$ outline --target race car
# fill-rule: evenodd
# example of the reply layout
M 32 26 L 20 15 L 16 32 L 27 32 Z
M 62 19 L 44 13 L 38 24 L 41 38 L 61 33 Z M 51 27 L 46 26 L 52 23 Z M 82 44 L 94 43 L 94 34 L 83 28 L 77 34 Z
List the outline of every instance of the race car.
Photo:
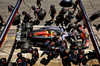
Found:
M 60 36 L 60 32 L 61 32 L 60 28 L 56 27 L 46 27 L 36 30 L 34 30 L 28 33 L 28 37 L 27 35 L 28 40 L 41 42 L 42 41 L 46 41 L 52 39 L 55 35 L 56 33 L 59 37 Z
M 60 35 L 63 30 L 61 27 L 61 29 L 58 27 L 44 27 L 37 30 L 34 30 L 28 33 L 27 36 L 27 40 L 29 40 L 34 43 L 32 44 L 35 46 L 41 46 L 41 47 L 46 45 L 48 43 L 56 36 L 60 36 Z

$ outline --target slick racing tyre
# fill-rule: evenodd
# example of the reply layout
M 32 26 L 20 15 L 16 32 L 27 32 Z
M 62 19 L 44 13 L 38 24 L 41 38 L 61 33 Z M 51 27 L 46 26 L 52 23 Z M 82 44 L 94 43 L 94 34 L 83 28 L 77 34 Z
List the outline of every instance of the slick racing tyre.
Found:
M 28 50 L 31 46 L 31 44 L 27 42 L 25 44 L 24 42 L 21 46 L 21 52 L 26 53 L 28 52 Z

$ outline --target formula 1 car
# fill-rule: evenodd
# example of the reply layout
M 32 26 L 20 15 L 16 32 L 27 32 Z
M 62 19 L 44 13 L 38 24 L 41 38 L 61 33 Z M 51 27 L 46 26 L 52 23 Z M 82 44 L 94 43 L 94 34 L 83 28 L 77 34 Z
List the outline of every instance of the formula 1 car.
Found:
M 20 46 L 23 45 L 23 43 L 29 42 L 27 43 L 31 42 L 32 44 L 32 45 L 37 46 L 41 46 L 41 47 L 46 45 L 44 44 L 51 40 L 54 36 L 56 33 L 59 37 L 61 33 L 62 32 L 63 32 L 63 30 L 63 29 L 58 28 L 60 27 L 44 27 L 37 30 L 29 31 L 30 32 L 25 31 L 27 32 L 23 31 L 26 29 L 24 29 L 20 26 L 17 27 L 16 37 L 15 41 L 16 41 L 18 47 L 22 47 Z M 28 46 L 31 45 L 30 43 Z M 26 41 L 26 39 L 27 39 L 27 40 Z M 25 46 L 26 45 L 24 45 L 24 46 Z M 61 30 L 62 30 L 62 31 L 61 31 Z
M 64 32 L 63 28 L 55 27 L 45 27 L 35 30 L 33 30 L 28 32 L 26 31 L 27 32 L 22 31 L 26 29 L 22 29 L 19 25 L 17 28 L 17 32 L 15 41 L 16 41 L 18 49 L 19 48 L 26 48 L 27 49 L 31 47 L 32 45 L 38 47 L 42 48 L 43 47 L 47 47 L 47 45 L 48 45 L 50 41 L 54 41 L 58 42 L 57 45 L 58 46 L 60 46 L 60 41 L 62 41 L 66 39 L 69 39 L 67 40 L 71 42 L 71 45 L 75 45 L 73 44 L 74 42 L 70 40 L 72 38 L 76 36 L 78 37 L 82 37 L 80 38 L 86 41 L 84 41 L 85 43 L 84 45 L 81 41 L 81 43 L 80 47 L 81 45 L 83 49 L 83 46 L 87 47 L 89 46 L 85 45 L 89 43 L 89 40 L 87 43 L 87 39 L 83 36 L 86 36 L 88 34 L 84 33 L 86 31 L 82 32 L 76 32 L 78 33 L 72 32 Z M 56 36 L 60 37 L 56 39 L 58 40 L 54 40 L 55 36 Z M 82 30 L 84 30 L 83 28 Z M 76 39 L 75 41 L 77 41 Z
M 27 36 L 28 40 L 30 40 L 34 43 L 36 44 L 40 42 L 44 42 L 43 43 L 47 41 L 50 41 L 57 33 L 57 36 L 60 36 L 61 32 L 63 32 L 63 29 L 61 29 L 58 27 L 44 27 L 37 30 L 34 30 L 30 32 L 29 32 Z

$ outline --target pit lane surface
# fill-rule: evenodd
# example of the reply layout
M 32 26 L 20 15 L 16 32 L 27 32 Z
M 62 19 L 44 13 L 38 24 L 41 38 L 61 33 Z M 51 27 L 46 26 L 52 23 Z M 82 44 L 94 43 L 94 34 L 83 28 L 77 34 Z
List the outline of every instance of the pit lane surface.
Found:
M 13 40 L 12 37 L 15 37 L 16 31 L 16 26 L 12 26 L 9 31 L 7 35 L 7 37 L 6 41 L 5 41 L 0 49 L 1 50 L 7 53 L 0 52 L 0 58 L 4 58 L 2 57 L 7 58 L 8 58 L 8 55 L 10 52 L 14 42 L 14 38 Z M 49 21 L 50 19 L 50 15 L 48 14 L 50 5 L 53 4 L 57 5 L 56 6 L 57 12 L 58 14 L 61 8 L 59 5 L 60 0 L 55 0 L 57 1 L 53 0 L 42 0 L 41 5 L 42 3 L 42 8 L 47 11 L 47 14 L 44 20 L 40 22 L 40 25 L 38 26 L 44 26 L 44 25 L 48 19 Z M 0 0 L 0 16 L 1 14 L 5 21 L 6 22 L 9 16 L 8 11 L 7 9 L 8 5 L 12 5 L 14 6 L 17 1 L 18 0 Z M 95 13 L 93 12 L 97 12 L 90 6 L 89 1 L 90 0 L 82 0 L 86 11 L 88 15 L 89 18 L 90 14 Z M 49 65 L 55 66 L 59 66 L 63 65 L 61 64 L 61 60 L 58 56 L 58 58 L 51 61 L 47 66 L 51 66 Z M 28 11 L 29 13 L 29 8 L 24 5 L 24 3 L 22 3 L 20 7 L 19 12 L 21 15 L 22 11 Z M 100 9 L 100 1 L 98 0 L 93 1 L 95 0 L 91 0 L 91 3 L 92 1 L 94 7 L 96 7 L 99 11 Z M 30 8 L 33 4 L 34 5 L 37 7 L 36 2 L 36 0 L 32 1 L 34 0 L 25 0 L 26 4 L 30 6 Z M 16 57 L 17 58 L 16 54 L 21 51 L 19 50 L 21 49 L 17 49 L 17 51 L 16 49 L 12 58 L 11 62 L 15 62 Z M 95 27 L 92 26 L 94 33 L 98 35 L 100 38 L 100 30 L 98 31 L 96 31 Z M 90 46 L 86 51 L 86 52 L 94 50 L 93 49 L 93 47 L 90 39 Z M 91 23 L 92 24 L 99 24 L 100 20 L 100 18 Z M 31 55 L 29 54 L 23 54 L 24 57 L 31 58 Z M 34 11 L 33 13 L 32 9 L 30 15 L 34 18 L 31 20 L 35 20 L 34 15 Z M 41 58 L 39 58 L 38 63 L 37 61 L 36 66 L 42 66 L 39 62 Z M 39 52 L 41 56 L 42 51 L 39 51 Z M 56 26 L 54 22 L 53 25 L 50 26 Z M 98 61 L 95 60 L 96 64 Z M 100 42 L 98 41 L 99 43 L 98 44 L 100 45 Z M 23 15 L 21 18 L 23 19 Z M 39 28 L 35 28 L 33 29 L 37 29 Z M 75 20 L 72 21 L 75 22 Z M 44 55 L 43 57 L 45 57 Z

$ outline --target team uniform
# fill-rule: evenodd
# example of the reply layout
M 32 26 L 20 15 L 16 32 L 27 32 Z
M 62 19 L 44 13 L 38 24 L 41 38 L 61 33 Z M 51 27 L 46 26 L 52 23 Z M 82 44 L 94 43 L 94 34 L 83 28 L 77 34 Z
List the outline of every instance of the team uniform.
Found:
M 53 15 L 56 13 L 56 9 L 54 8 L 55 9 L 51 10 L 51 14 L 50 15 L 52 18 L 53 20 L 55 16 Z
M 17 58 L 16 63 L 17 61 L 18 66 L 27 66 L 27 64 L 25 60 L 27 59 L 23 57 L 21 58 Z
M 24 57 L 22 57 L 22 53 L 17 53 L 17 57 L 18 57 L 16 60 L 16 61 L 18 65 L 19 66 L 27 66 L 27 59 Z
M 38 17 L 38 14 L 40 10 L 41 9 L 35 8 L 34 10 L 34 14 L 36 18 L 36 13 Z
M 4 23 L 2 16 L 0 14 L 0 30 L 2 29 L 3 21 Z
M 65 51 L 61 53 L 60 54 L 61 59 L 62 57 L 62 62 L 63 66 L 68 66 L 66 65 L 71 66 L 70 60 L 69 57 L 69 53 L 66 53 Z
M 29 48 L 29 53 L 33 54 L 32 55 L 32 57 L 30 61 L 30 66 L 33 66 L 35 64 L 39 57 L 38 49 L 37 48 L 33 49 L 34 48 Z
M 28 23 L 30 19 L 31 19 L 29 14 L 26 14 L 23 20 L 24 23 Z
M 51 17 L 51 21 L 53 21 L 54 18 L 56 13 L 55 5 L 53 3 L 50 7 L 50 11 L 49 12 Z

